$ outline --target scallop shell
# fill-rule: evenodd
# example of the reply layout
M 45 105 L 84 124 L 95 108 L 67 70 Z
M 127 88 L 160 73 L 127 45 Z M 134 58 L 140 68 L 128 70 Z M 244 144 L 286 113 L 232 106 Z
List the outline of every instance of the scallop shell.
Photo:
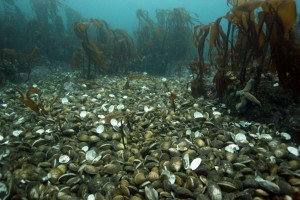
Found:
M 239 151 L 239 146 L 235 144 L 229 144 L 229 145 L 225 147 L 225 151 L 232 153 L 235 153 L 238 149 Z

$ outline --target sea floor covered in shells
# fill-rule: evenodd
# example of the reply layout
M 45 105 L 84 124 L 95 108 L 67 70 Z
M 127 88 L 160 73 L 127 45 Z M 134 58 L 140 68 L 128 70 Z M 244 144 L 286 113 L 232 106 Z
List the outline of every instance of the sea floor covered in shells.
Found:
M 33 78 L 27 83 L 6 86 L 1 89 L 0 122 L 0 199 L 56 199 L 67 200 L 86 199 L 90 200 L 97 199 L 146 199 L 150 200 L 163 199 L 212 199 L 216 200 L 227 199 L 299 199 L 300 173 L 299 144 L 295 143 L 290 133 L 276 129 L 276 126 L 256 121 L 250 121 L 232 115 L 231 109 L 216 100 L 209 100 L 201 98 L 193 99 L 187 86 L 190 77 L 158 77 L 130 79 L 127 85 L 125 76 L 101 76 L 88 80 L 80 77 L 75 73 L 51 73 L 44 77 Z M 39 95 L 32 95 L 32 100 L 43 104 L 47 113 L 41 116 L 21 103 L 16 88 L 25 93 L 31 86 L 40 89 Z M 172 98 L 163 83 L 168 83 L 169 89 L 177 96 Z

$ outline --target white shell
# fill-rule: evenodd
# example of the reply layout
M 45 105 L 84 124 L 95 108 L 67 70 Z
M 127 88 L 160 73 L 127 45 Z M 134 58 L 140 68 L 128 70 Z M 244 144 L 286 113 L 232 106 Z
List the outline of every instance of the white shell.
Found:
M 68 105 L 69 103 L 69 101 L 67 97 L 65 97 L 61 99 L 61 103 L 65 105 Z
M 289 146 L 288 148 L 287 146 L 287 150 L 292 154 L 296 156 L 299 156 L 299 150 L 297 148 Z
M 174 184 L 176 179 L 176 176 L 173 174 L 169 176 L 169 182 L 172 184 Z
M 97 125 L 96 131 L 99 135 L 100 134 L 104 132 L 104 126 L 103 125 L 99 125 L 98 127 Z
M 114 98 L 116 96 L 113 94 L 109 94 L 109 97 Z
M 165 77 L 161 79 L 163 82 L 166 82 L 167 80 Z
M 225 147 L 225 151 L 232 153 L 234 153 L 239 150 L 239 146 L 235 144 L 229 144 L 229 145 Z
M 109 105 L 105 103 L 105 105 L 104 103 L 101 107 L 103 111 L 107 111 L 107 110 L 106 106 Z
M 25 120 L 25 118 L 23 117 L 19 118 L 15 123 L 17 125 L 22 124 Z
M 114 105 L 110 105 L 108 110 L 109 112 L 110 113 L 114 111 Z
M 194 137 L 197 138 L 203 136 L 203 135 L 200 131 L 196 131 L 194 134 Z
M 235 135 L 234 140 L 234 141 L 238 143 L 238 142 L 241 143 L 247 143 L 248 142 L 245 134 L 241 133 L 239 133 Z
M 86 159 L 86 160 L 91 161 L 95 159 L 97 154 L 96 153 L 94 150 L 90 150 L 86 152 L 86 157 L 85 155 Z
M 4 138 L 1 134 L 0 137 L 0 141 L 4 140 Z
M 265 141 L 271 141 L 273 139 L 271 135 L 267 134 L 260 134 L 260 138 Z
M 18 136 L 24 131 L 20 130 L 14 130 L 12 134 L 13 134 L 13 136 L 17 137 Z
M 59 162 L 63 164 L 68 163 L 70 161 L 70 157 L 67 155 L 61 155 L 59 158 Z
M 36 131 L 37 132 L 35 133 L 42 134 L 46 131 L 43 129 L 39 129 Z
M 195 119 L 200 118 L 204 118 L 204 115 L 200 112 L 196 111 L 194 114 L 194 117 Z
M 197 169 L 200 165 L 202 161 L 202 159 L 200 158 L 196 158 L 191 162 L 190 167 L 190 169 L 193 170 Z
M 192 131 L 189 129 L 186 130 L 186 135 L 191 135 Z
M 245 121 L 240 121 L 239 124 L 240 125 L 243 127 L 247 127 L 251 125 L 253 123 Z M 238 125 L 238 127 L 239 127 L 239 126 Z
M 97 94 L 96 98 L 99 99 L 102 97 L 101 94 Z
M 279 134 L 286 140 L 290 140 L 291 139 L 291 135 L 289 133 L 283 132 Z
M 87 152 L 89 148 L 88 146 L 83 146 L 81 149 L 82 151 Z
M 86 111 L 81 111 L 80 113 L 80 117 L 83 118 L 85 118 L 87 116 L 88 112 Z
M 110 121 L 111 125 L 113 126 L 117 126 L 118 125 L 118 121 L 114 118 L 113 117 Z
M 144 106 L 144 110 L 145 112 L 149 112 L 149 111 L 153 110 L 153 107 L 149 106 Z
M 8 104 L 2 104 L 0 105 L 4 108 L 7 108 Z
M 129 97 L 125 95 L 124 97 L 123 95 L 123 99 L 127 99 Z
M 117 109 L 120 110 L 124 109 L 126 107 L 122 104 L 118 104 L 120 105 L 117 105 Z
M 190 167 L 190 165 L 189 154 L 186 153 L 183 157 L 183 164 L 185 169 L 189 169 Z
M 90 194 L 89 196 L 88 194 L 87 200 L 95 200 L 95 195 L 94 194 Z
M 216 117 L 222 116 L 220 115 L 222 114 L 218 111 L 213 111 L 213 115 Z
M 279 85 L 279 83 L 275 83 L 274 82 L 273 87 L 278 87 Z

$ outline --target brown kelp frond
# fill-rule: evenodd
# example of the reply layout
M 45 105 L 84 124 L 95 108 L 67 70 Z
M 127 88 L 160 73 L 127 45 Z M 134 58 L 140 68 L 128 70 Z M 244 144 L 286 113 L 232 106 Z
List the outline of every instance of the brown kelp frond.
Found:
M 170 94 L 170 99 L 175 100 L 176 98 L 177 97 L 175 93 L 171 90 L 166 82 L 164 82 L 164 86 Z
M 226 94 L 226 91 L 230 85 L 236 85 L 238 81 L 237 80 L 236 76 L 234 75 L 233 71 L 232 71 L 228 68 L 219 68 L 217 72 L 214 77 L 213 82 L 214 82 L 217 93 L 218 98 L 221 100 L 223 99 Z
M 224 70 L 228 67 L 239 77 L 240 87 L 244 87 L 247 80 L 253 77 L 255 82 L 253 87 L 256 92 L 260 82 L 261 74 L 268 69 L 276 69 L 280 83 L 284 86 L 292 91 L 295 101 L 299 100 L 300 95 L 299 76 L 299 59 L 300 55 L 299 46 L 294 40 L 293 28 L 297 20 L 296 5 L 295 0 L 227 0 L 227 4 L 232 7 L 231 11 L 227 13 L 225 19 L 227 19 L 228 26 L 227 34 L 220 32 L 217 25 L 218 21 L 211 23 L 209 27 L 210 39 L 207 45 L 209 50 L 214 49 L 218 54 L 209 54 L 216 61 L 218 56 L 223 56 L 222 67 L 224 69 L 219 68 L 214 80 L 219 98 L 223 98 L 225 89 L 229 83 Z M 198 48 L 199 61 L 202 61 L 203 53 L 205 42 L 200 42 L 204 36 L 204 32 L 199 26 L 194 27 L 194 42 Z M 227 62 L 227 56 L 228 58 L 230 62 Z
M 75 50 L 72 55 L 72 57 L 70 63 L 72 70 L 76 70 L 77 69 L 82 65 L 83 65 L 83 51 L 80 47 L 79 49 Z
M 19 89 L 16 89 L 16 90 L 20 95 L 19 99 L 21 103 L 22 103 L 26 106 L 32 110 L 38 115 L 40 115 L 45 116 L 47 113 L 42 102 L 41 101 L 40 96 L 39 92 L 40 93 L 38 88 L 30 87 L 26 93 L 27 94 L 22 93 Z M 33 100 L 31 96 L 33 94 L 34 94 L 38 96 L 38 103 L 37 103 Z
M 109 28 L 107 22 L 104 20 L 96 19 L 93 18 L 93 20 L 92 18 L 90 22 L 97 28 L 100 29 L 106 29 L 107 30 Z
M 91 62 L 93 62 L 96 66 L 100 67 L 101 70 L 105 72 L 106 70 L 107 72 L 107 60 L 103 52 L 99 50 L 97 46 L 91 43 L 83 43 L 83 47 L 87 54 Z
M 264 1 L 258 0 L 254 0 L 256 1 L 249 1 L 242 3 L 238 4 L 237 6 L 233 8 L 233 10 L 238 11 L 246 12 L 250 12 L 259 7 L 263 5 Z
M 90 24 L 90 22 L 78 22 L 74 24 L 74 31 L 78 38 L 79 38 L 83 41 L 88 41 L 87 30 Z

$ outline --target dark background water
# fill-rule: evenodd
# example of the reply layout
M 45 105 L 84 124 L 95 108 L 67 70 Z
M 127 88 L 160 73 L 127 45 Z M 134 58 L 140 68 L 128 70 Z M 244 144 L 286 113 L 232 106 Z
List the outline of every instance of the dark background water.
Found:
M 209 23 L 213 21 L 220 16 L 225 15 L 229 8 L 226 3 L 226 0 L 162 0 L 164 1 L 158 0 L 112 0 L 66 0 L 62 3 L 65 3 L 81 14 L 82 16 L 88 19 L 93 18 L 105 19 L 112 28 L 120 28 L 125 30 L 131 33 L 135 30 L 138 24 L 136 16 L 136 11 L 139 9 L 147 10 L 151 18 L 155 18 L 155 13 L 156 9 L 162 9 L 185 8 L 189 12 L 194 14 L 197 19 L 201 22 L 205 24 Z M 30 15 L 32 15 L 31 7 L 29 5 L 29 0 L 16 0 L 17 5 L 20 5 L 21 9 Z

